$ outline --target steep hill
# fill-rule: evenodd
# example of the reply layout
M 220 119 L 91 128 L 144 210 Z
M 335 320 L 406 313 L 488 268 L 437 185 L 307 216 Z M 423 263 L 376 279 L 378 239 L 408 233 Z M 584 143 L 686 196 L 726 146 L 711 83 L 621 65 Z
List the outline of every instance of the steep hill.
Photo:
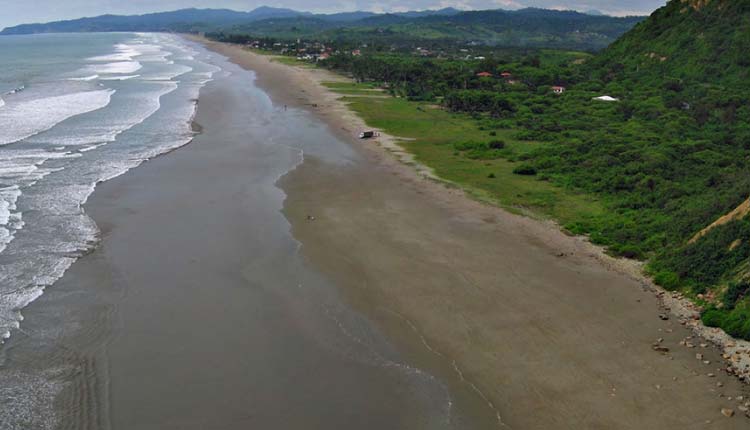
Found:
M 272 18 L 285 18 L 310 14 L 286 9 L 266 7 L 261 7 L 249 12 L 241 12 L 225 9 L 184 9 L 175 11 L 131 16 L 107 15 L 39 24 L 26 24 L 4 29 L 0 35 L 12 35 L 44 33 L 88 32 L 111 31 L 187 31 L 193 29 L 203 29 L 256 21 Z
M 568 82 L 569 92 L 551 101 L 546 97 L 535 101 L 539 114 L 523 123 L 526 138 L 543 142 L 529 157 L 529 162 L 547 179 L 600 196 L 609 211 L 605 216 L 570 226 L 571 230 L 589 233 L 594 241 L 608 246 L 615 253 L 646 258 L 657 282 L 670 289 L 679 289 L 707 306 L 706 321 L 740 337 L 750 338 L 750 219 L 743 210 L 750 192 L 750 0 L 672 0 L 579 69 L 564 72 L 560 78 Z M 619 101 L 607 104 L 591 100 L 600 95 L 615 96 Z
M 609 66 L 608 72 L 615 72 L 618 79 L 633 79 L 648 76 L 662 76 L 711 84 L 721 83 L 747 84 L 750 70 L 750 0 L 673 0 L 612 45 L 596 62 L 601 66 Z

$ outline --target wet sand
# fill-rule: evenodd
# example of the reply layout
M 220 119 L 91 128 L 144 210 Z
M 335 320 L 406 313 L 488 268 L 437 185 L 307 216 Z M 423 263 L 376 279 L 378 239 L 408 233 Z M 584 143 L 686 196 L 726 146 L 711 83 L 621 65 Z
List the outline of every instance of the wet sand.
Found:
M 521 217 L 469 200 L 460 192 L 426 179 L 408 166 L 398 163 L 380 146 L 351 139 L 360 123 L 351 113 L 338 115 L 344 107 L 318 83 L 334 76 L 323 71 L 292 68 L 233 46 L 208 44 L 237 63 L 258 73 L 259 83 L 280 103 L 296 102 L 307 106 L 363 154 L 363 161 L 337 167 L 311 156 L 280 183 L 288 195 L 284 208 L 307 260 L 336 282 L 351 303 L 377 323 L 413 362 L 442 378 L 454 391 L 469 386 L 494 406 L 503 422 L 498 426 L 517 429 L 584 428 L 621 429 L 746 428 L 750 423 L 736 407 L 748 399 L 747 387 L 721 371 L 723 366 L 719 352 L 692 339 L 697 348 L 686 348 L 679 343 L 693 334 L 674 319 L 662 321 L 658 300 L 638 280 L 604 265 L 600 252 L 581 239 L 566 236 L 550 224 Z M 732 408 L 739 414 L 726 419 L 720 409 Z M 654 351 L 654 342 L 669 352 Z
M 266 94 L 253 85 L 253 75 L 233 65 L 216 60 L 232 75 L 220 72 L 201 92 L 196 121 L 202 132 L 191 144 L 148 162 L 126 174 L 98 186 L 85 208 L 101 230 L 102 241 L 95 251 L 77 261 L 64 277 L 24 311 L 26 322 L 3 350 L 2 379 L 11 376 L 30 381 L 28 386 L 0 398 L 12 400 L 15 414 L 0 414 L 2 430 L 31 428 L 98 429 L 449 429 L 478 428 L 495 419 L 488 407 L 465 413 L 454 406 L 453 395 L 439 379 L 413 366 L 371 323 L 344 303 L 331 280 L 308 267 L 281 211 L 285 195 L 275 182 L 301 162 L 303 152 L 334 167 L 360 163 L 361 156 L 331 134 L 326 126 L 304 111 L 273 104 Z

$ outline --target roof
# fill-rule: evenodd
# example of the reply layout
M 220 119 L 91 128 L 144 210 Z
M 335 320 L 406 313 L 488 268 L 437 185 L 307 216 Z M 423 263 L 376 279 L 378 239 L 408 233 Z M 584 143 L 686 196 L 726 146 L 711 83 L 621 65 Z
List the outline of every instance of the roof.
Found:
M 594 96 L 593 100 L 602 101 L 612 102 L 615 101 L 619 101 L 619 99 L 606 95 L 605 96 L 595 97 Z
M 489 77 L 493 76 L 492 73 L 486 72 L 481 72 L 476 74 L 478 75 L 476 76 L 483 77 Z

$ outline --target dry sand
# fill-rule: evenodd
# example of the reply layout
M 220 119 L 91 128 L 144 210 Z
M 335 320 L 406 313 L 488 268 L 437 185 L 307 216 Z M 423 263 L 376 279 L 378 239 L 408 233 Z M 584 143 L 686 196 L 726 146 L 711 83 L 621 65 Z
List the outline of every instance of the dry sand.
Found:
M 722 371 L 721 352 L 692 338 L 695 349 L 680 345 L 693 333 L 675 319 L 659 319 L 662 304 L 631 267 L 610 259 L 584 240 L 563 235 L 553 224 L 528 219 L 470 200 L 458 190 L 447 188 L 399 162 L 379 145 L 357 142 L 353 137 L 365 125 L 319 83 L 325 80 L 343 79 L 324 71 L 294 68 L 234 46 L 206 42 L 208 47 L 230 57 L 234 62 L 257 73 L 259 85 L 278 103 L 306 106 L 364 155 L 364 161 L 339 167 L 310 156 L 280 183 L 288 195 L 284 209 L 308 261 L 336 282 L 350 302 L 376 322 L 416 364 L 442 377 L 455 390 L 472 389 L 498 412 L 497 426 L 518 429 L 637 429 L 746 428 L 750 423 L 737 408 L 748 399 L 747 387 Z M 722 416 L 721 408 L 731 408 L 739 413 L 732 418 Z

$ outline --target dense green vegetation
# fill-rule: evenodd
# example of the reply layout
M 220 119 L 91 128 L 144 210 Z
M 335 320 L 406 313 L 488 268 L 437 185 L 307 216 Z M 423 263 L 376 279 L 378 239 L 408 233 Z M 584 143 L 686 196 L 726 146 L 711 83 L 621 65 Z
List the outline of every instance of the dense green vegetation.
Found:
M 462 134 L 449 144 L 423 139 L 405 145 L 444 177 L 483 191 L 501 203 L 514 204 L 556 217 L 573 233 L 585 234 L 617 255 L 649 260 L 648 269 L 665 288 L 680 290 L 706 304 L 705 321 L 739 337 L 750 338 L 750 300 L 747 281 L 750 271 L 750 217 L 732 220 L 691 241 L 697 233 L 750 197 L 750 71 L 747 54 L 750 43 L 750 1 L 713 0 L 706 2 L 672 1 L 604 52 L 592 58 L 569 53 L 534 51 L 508 53 L 477 62 L 384 54 L 359 57 L 346 56 L 323 62 L 324 66 L 348 72 L 361 81 L 377 81 L 394 94 L 418 102 L 439 103 L 456 118 L 471 119 L 484 135 Z M 541 200 L 512 190 L 524 184 L 528 191 L 533 183 L 559 190 L 553 199 L 580 198 L 573 211 L 558 210 L 561 203 Z M 355 103 L 355 107 L 376 126 L 404 133 L 396 125 L 384 123 Z M 567 86 L 563 95 L 552 95 L 550 85 Z M 496 186 L 498 179 L 514 184 L 510 189 Z M 605 95 L 619 99 L 610 102 L 593 99 Z M 492 76 L 476 76 L 483 71 Z M 513 76 L 501 78 L 503 71 Z
M 601 215 L 602 209 L 596 198 L 571 189 L 565 189 L 533 177 L 523 176 L 512 173 L 519 163 L 511 161 L 515 155 L 525 153 L 531 144 L 513 139 L 514 130 L 497 128 L 492 119 L 477 119 L 470 114 L 450 112 L 431 102 L 419 101 L 409 101 L 404 98 L 385 97 L 377 98 L 352 96 L 348 94 L 354 87 L 364 91 L 372 87 L 369 83 L 343 85 L 331 82 L 330 87 L 345 96 L 344 100 L 370 125 L 407 139 L 401 142 L 402 146 L 415 155 L 423 163 L 431 167 L 441 177 L 460 186 L 479 199 L 530 215 L 543 215 L 567 222 Z
M 570 11 L 556 11 L 529 8 L 518 11 L 495 10 L 442 13 L 416 17 L 391 14 L 372 16 L 356 21 L 336 22 L 320 17 L 301 16 L 292 18 L 265 21 L 223 28 L 226 33 L 239 33 L 288 39 L 305 38 L 334 42 L 351 41 L 373 44 L 400 44 L 405 41 L 439 41 L 443 44 L 453 41 L 478 41 L 490 45 L 525 47 L 569 48 L 583 50 L 597 50 L 605 47 L 634 26 L 642 17 L 617 18 L 605 16 L 593 16 Z
M 600 54 L 593 55 L 569 51 L 466 46 L 447 43 L 436 49 L 369 45 L 359 53 L 359 40 L 312 46 L 328 53 L 316 64 L 353 76 L 358 84 L 336 88 L 371 125 L 410 139 L 402 144 L 442 177 L 466 188 L 476 196 L 501 205 L 552 217 L 574 234 L 585 234 L 617 256 L 648 260 L 647 270 L 667 289 L 680 290 L 705 306 L 704 321 L 750 340 L 750 216 L 738 216 L 698 234 L 720 217 L 730 212 L 750 197 L 750 59 L 750 0 L 673 0 Z M 377 86 L 397 97 L 376 99 L 360 97 Z M 284 44 L 291 58 L 309 50 L 310 45 Z

